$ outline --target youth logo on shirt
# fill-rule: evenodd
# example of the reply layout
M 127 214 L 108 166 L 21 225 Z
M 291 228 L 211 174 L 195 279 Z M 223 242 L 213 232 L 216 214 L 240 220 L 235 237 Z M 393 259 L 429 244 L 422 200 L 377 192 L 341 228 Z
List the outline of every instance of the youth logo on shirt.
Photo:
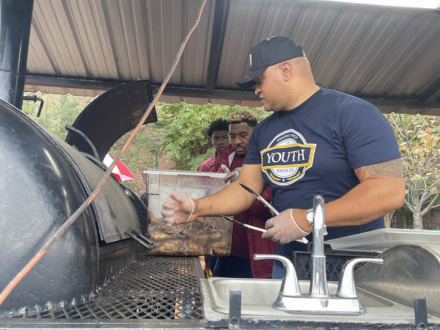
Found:
M 269 144 L 267 148 L 261 151 L 261 156 L 262 170 L 269 178 L 273 182 L 278 185 L 289 185 L 297 181 L 303 177 L 306 170 L 312 167 L 316 144 L 307 144 L 303 136 L 295 130 L 291 129 L 278 134 Z

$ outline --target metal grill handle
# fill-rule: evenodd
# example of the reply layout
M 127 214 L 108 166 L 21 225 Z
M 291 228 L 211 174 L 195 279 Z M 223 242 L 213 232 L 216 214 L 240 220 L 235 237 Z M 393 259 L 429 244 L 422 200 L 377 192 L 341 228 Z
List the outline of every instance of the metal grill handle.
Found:
M 156 243 L 150 240 L 146 237 L 135 230 L 131 229 L 130 231 L 126 231 L 125 234 L 131 238 L 135 240 L 140 244 L 146 248 L 150 250 L 154 248 Z

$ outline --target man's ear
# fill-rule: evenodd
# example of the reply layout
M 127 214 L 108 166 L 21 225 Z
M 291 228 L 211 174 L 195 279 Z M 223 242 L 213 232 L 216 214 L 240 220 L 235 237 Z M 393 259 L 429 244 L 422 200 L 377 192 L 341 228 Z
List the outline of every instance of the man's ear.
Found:
M 291 63 L 290 63 L 286 61 L 281 63 L 280 64 L 280 68 L 282 72 L 283 78 L 283 79 L 287 81 L 288 80 L 292 77 L 292 68 L 293 70 Z

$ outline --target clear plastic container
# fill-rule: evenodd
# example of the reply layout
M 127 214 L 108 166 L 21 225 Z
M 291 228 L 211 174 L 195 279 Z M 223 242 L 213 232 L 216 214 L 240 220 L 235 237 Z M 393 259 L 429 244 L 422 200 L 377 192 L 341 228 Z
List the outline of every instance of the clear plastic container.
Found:
M 194 198 L 199 198 L 214 194 L 225 187 L 223 180 L 225 173 L 198 172 L 167 170 L 151 170 L 143 170 L 143 175 L 146 185 L 146 192 L 148 196 L 148 231 L 147 236 L 157 244 L 154 249 L 148 251 L 149 254 L 156 255 L 198 256 L 203 255 L 228 256 L 230 252 L 232 235 L 232 223 L 220 217 L 201 217 L 188 224 L 175 225 L 171 228 L 166 226 L 161 215 L 162 204 L 169 199 L 171 191 L 175 191 L 179 195 Z

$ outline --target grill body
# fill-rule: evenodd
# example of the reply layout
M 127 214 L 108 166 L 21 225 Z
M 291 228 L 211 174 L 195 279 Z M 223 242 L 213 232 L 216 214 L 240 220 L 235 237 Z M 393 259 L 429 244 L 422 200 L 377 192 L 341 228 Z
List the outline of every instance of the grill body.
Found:
M 19 110 L 0 99 L 0 167 L 3 173 L 0 188 L 1 235 L 0 246 L 0 288 L 4 288 L 21 270 L 87 198 L 96 186 L 99 177 L 103 176 L 104 170 L 89 160 L 64 142 L 43 129 Z M 96 199 L 59 238 L 41 259 L 13 290 L 0 307 L 0 315 L 7 316 L 21 315 L 29 309 L 46 309 L 54 306 L 69 305 L 88 300 L 103 283 L 122 270 L 135 256 L 134 242 L 128 242 L 123 249 L 118 248 L 114 249 L 102 239 L 107 234 L 104 220 L 111 224 L 110 228 L 114 232 L 118 232 L 116 245 L 128 239 L 122 230 L 128 226 L 140 230 L 139 220 L 135 209 L 126 192 L 115 179 L 111 178 Z

